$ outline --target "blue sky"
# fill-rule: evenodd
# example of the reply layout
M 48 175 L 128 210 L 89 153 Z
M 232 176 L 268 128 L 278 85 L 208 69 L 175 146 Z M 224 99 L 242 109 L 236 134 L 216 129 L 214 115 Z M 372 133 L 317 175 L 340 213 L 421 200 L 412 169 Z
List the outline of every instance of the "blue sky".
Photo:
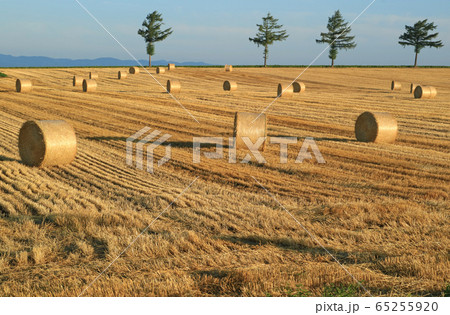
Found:
M 80 0 L 128 50 L 139 59 L 146 59 L 145 44 L 137 32 L 146 15 L 155 10 L 163 14 L 164 22 L 175 31 L 166 41 L 157 44 L 154 60 L 163 59 L 178 61 L 202 61 L 213 64 L 262 64 L 262 50 L 247 40 L 256 34 L 256 25 L 270 11 L 285 27 L 290 35 L 287 41 L 274 44 L 270 49 L 269 64 L 309 64 L 326 46 L 314 43 L 321 31 L 325 31 L 328 17 L 339 9 L 347 21 L 352 21 L 372 0 L 297 0 L 293 1 L 245 0 L 214 1 L 151 0 Z M 20 1 L 0 0 L 2 16 L 0 20 L 0 53 L 18 56 L 42 56 L 78 59 L 84 58 L 113 57 L 121 59 L 131 59 L 124 50 L 82 10 L 75 0 L 24 0 Z M 440 49 L 424 49 L 419 57 L 419 64 L 436 65 L 450 65 L 450 0 L 377 0 L 372 7 L 353 24 L 352 29 L 358 45 L 355 50 L 339 52 L 336 64 L 412 64 L 414 55 L 412 47 L 403 48 L 397 44 L 399 35 L 403 33 L 405 24 L 411 25 L 420 19 L 427 18 L 438 25 L 439 37 L 446 46 Z M 326 52 L 315 64 L 329 64 Z

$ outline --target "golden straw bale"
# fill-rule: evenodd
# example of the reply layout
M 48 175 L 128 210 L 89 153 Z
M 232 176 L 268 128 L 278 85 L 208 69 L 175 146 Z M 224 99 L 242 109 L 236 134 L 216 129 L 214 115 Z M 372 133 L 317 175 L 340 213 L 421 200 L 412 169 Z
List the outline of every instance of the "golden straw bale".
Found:
M 94 80 L 98 80 L 99 76 L 97 73 L 90 72 L 89 75 L 89 79 Z
M 169 72 L 170 70 L 174 70 L 175 68 L 175 64 L 168 64 L 168 68 Z
M 129 73 L 132 74 L 139 74 L 140 72 L 140 71 L 139 67 L 130 67 L 129 69 Z
M 228 72 L 232 72 L 233 70 L 233 66 L 231 65 L 225 65 L 225 71 Z
M 394 143 L 397 137 L 398 131 L 398 126 L 396 118 L 392 114 L 388 113 L 378 112 L 373 113 L 369 112 L 365 112 L 358 117 L 355 126 L 355 134 L 358 141 L 364 142 L 387 143 Z
M 89 92 L 96 91 L 97 87 L 97 82 L 94 80 L 86 79 L 84 80 L 83 81 L 83 91 L 85 92 Z
M 127 72 L 123 71 L 119 71 L 118 74 L 118 78 L 119 80 L 127 78 L 128 75 Z
M 73 86 L 82 86 L 83 80 L 84 80 L 83 77 L 79 76 L 74 76 L 73 79 Z
M 293 94 L 294 90 L 292 85 L 291 84 L 288 88 L 287 85 L 279 84 L 278 85 L 277 92 L 277 96 L 280 97 L 289 97 L 289 98 L 293 96 Z
M 33 91 L 32 90 L 32 84 L 31 80 L 27 79 L 17 79 L 16 82 L 16 91 L 20 93 L 29 92 Z
M 435 98 L 437 95 L 437 89 L 431 86 L 417 86 L 415 90 L 414 91 L 414 97 L 417 98 L 421 98 L 426 99 Z
M 302 82 L 295 82 L 292 84 L 293 88 L 293 92 L 296 93 L 301 93 L 305 92 L 306 88 L 305 84 Z
M 77 151 L 77 142 L 75 132 L 72 126 L 66 122 L 61 120 L 49 121 L 29 121 L 24 123 L 19 133 L 19 153 L 24 164 L 37 167 L 43 167 L 70 164 L 74 159 Z
M 181 85 L 179 81 L 169 80 L 167 82 L 167 91 L 170 93 L 179 93 L 181 90 Z
M 396 91 L 397 91 L 401 90 L 402 86 L 400 82 L 396 81 L 392 81 L 391 84 L 391 90 Z
M 248 147 L 244 142 L 242 138 L 247 136 L 251 141 L 252 143 L 256 143 L 261 137 L 267 138 L 267 119 L 265 114 L 252 113 L 240 112 L 236 112 L 235 116 L 233 137 L 235 138 L 235 145 L 237 149 L 244 149 Z M 263 144 L 260 148 L 264 151 L 266 144 L 266 139 Z
M 415 90 L 418 85 L 413 83 L 411 83 L 410 88 L 410 93 L 413 94 Z
M 225 81 L 223 85 L 224 92 L 225 91 L 233 91 L 237 90 L 237 83 L 234 81 Z
M 165 68 L 161 67 L 157 67 L 156 69 L 156 73 L 159 74 L 164 74 L 165 72 Z

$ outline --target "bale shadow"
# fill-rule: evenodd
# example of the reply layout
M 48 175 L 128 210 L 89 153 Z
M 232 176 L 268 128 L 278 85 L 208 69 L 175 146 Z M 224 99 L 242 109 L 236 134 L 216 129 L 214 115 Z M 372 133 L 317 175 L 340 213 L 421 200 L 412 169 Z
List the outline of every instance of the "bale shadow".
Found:
M 388 255 L 377 252 L 354 252 L 337 250 L 327 247 L 323 248 L 318 245 L 313 247 L 306 245 L 302 242 L 295 241 L 286 237 L 287 238 L 273 238 L 258 236 L 239 237 L 235 236 L 223 235 L 218 238 L 235 244 L 255 246 L 272 245 L 284 250 L 294 251 L 311 254 L 315 258 L 333 255 L 340 263 L 351 264 L 359 264 L 374 263 L 379 260 L 386 258 Z
M 321 138 L 312 138 L 316 141 L 332 141 L 336 142 L 353 143 L 358 142 L 358 140 L 354 139 L 336 138 L 323 137 Z
M 163 146 L 167 146 L 171 145 L 174 148 L 193 148 L 194 143 L 191 141 L 171 141 L 173 142 L 168 141 L 160 145 Z M 89 140 L 98 141 L 119 141 L 126 142 L 128 138 L 124 137 L 86 137 L 85 139 Z M 217 144 L 206 143 L 202 143 L 200 148 L 215 148 Z M 228 149 L 229 149 L 229 145 L 223 145 L 223 148 Z M 137 140 L 133 142 L 137 144 Z M 149 144 L 151 143 L 150 141 Z
M 15 162 L 22 163 L 22 161 L 17 159 L 11 158 L 1 155 L 0 156 L 0 162 Z

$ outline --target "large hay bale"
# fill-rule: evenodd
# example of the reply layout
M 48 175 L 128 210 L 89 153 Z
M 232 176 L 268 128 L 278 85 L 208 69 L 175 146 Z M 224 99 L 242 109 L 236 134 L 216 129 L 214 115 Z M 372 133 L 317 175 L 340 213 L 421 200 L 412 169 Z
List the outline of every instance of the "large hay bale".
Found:
M 169 80 L 167 82 L 167 91 L 170 93 L 179 93 L 181 90 L 181 85 L 179 81 Z
M 267 138 L 267 119 L 265 114 L 250 113 L 242 112 L 236 112 L 235 116 L 233 137 L 235 138 L 235 145 L 237 149 L 244 149 L 248 148 L 242 138 L 247 136 L 254 144 L 262 137 Z M 265 140 L 263 144 L 260 148 L 263 152 L 267 141 Z
M 32 90 L 32 84 L 31 80 L 27 79 L 17 79 L 16 82 L 16 90 L 18 93 L 31 92 Z
M 80 76 L 74 76 L 73 79 L 73 84 L 74 88 L 76 86 L 82 86 L 82 85 L 84 78 Z
M 292 85 L 290 85 L 287 89 L 287 86 L 280 83 L 281 84 L 278 84 L 277 92 L 277 96 L 280 97 L 291 97 L 293 96 L 293 92 L 294 90 Z
M 164 74 L 165 73 L 165 69 L 161 67 L 157 67 L 156 69 L 156 73 L 159 74 Z
M 402 87 L 400 82 L 396 81 L 392 81 L 391 84 L 391 90 L 396 91 L 397 91 L 401 90 L 401 86 Z
M 358 117 L 355 126 L 355 134 L 358 141 L 364 142 L 387 143 L 394 143 L 396 139 L 398 132 L 398 126 L 397 121 L 393 115 L 389 113 L 378 112 L 374 113 L 369 112 L 365 112 Z
M 416 87 L 414 91 L 414 97 L 417 98 L 421 98 L 425 99 L 434 98 L 437 96 L 437 89 L 431 86 L 420 86 L 420 85 Z
M 224 92 L 225 91 L 233 91 L 237 90 L 237 83 L 234 81 L 225 81 L 223 85 Z
M 132 74 L 139 74 L 140 72 L 140 71 L 139 67 L 130 67 L 129 69 L 129 73 Z
M 76 156 L 77 146 L 77 142 L 75 132 L 72 126 L 64 121 L 57 120 L 53 121 L 29 121 L 24 123 L 19 133 L 19 153 L 24 164 L 37 167 L 43 167 L 70 164 Z
M 410 93 L 413 94 L 415 90 L 418 85 L 413 83 L 411 83 L 410 88 Z
M 89 79 L 94 80 L 98 80 L 99 76 L 97 73 L 90 72 L 89 75 Z
M 97 87 L 97 82 L 94 80 L 85 79 L 84 81 L 83 79 L 83 91 L 85 92 L 89 92 L 96 91 Z
M 174 70 L 175 68 L 175 64 L 168 64 L 168 68 L 169 72 L 170 70 Z
M 123 71 L 119 71 L 118 74 L 118 78 L 119 80 L 127 78 L 128 75 L 127 72 Z
M 228 72 L 232 72 L 233 70 L 233 66 L 231 65 L 225 65 L 225 71 Z
M 305 84 L 302 82 L 295 82 L 292 84 L 293 88 L 293 92 L 296 93 L 301 93 L 305 92 L 306 88 Z

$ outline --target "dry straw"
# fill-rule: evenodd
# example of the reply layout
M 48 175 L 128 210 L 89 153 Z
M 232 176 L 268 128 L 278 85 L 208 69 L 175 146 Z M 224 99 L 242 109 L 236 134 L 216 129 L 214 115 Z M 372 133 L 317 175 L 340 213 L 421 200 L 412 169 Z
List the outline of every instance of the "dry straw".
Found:
M 237 83 L 234 81 L 225 81 L 223 85 L 224 92 L 225 91 L 233 91 L 237 90 Z
M 83 80 L 83 91 L 85 92 L 89 92 L 96 91 L 97 87 L 97 82 L 94 80 L 90 80 L 87 79 Z
M 373 113 L 369 112 L 365 112 L 358 117 L 355 126 L 355 134 L 358 141 L 364 142 L 387 143 L 394 143 L 396 139 L 398 132 L 398 126 L 397 121 L 393 115 L 389 113 L 377 112 Z
M 29 92 L 33 91 L 32 90 L 32 84 L 31 80 L 27 79 L 17 79 L 16 82 L 16 91 L 20 93 Z
M 127 78 L 128 74 L 124 71 L 119 71 L 118 74 L 118 78 L 119 80 Z
M 169 80 L 167 82 L 167 91 L 170 93 L 179 93 L 181 90 L 181 85 L 179 81 Z
M 73 86 L 82 86 L 83 80 L 84 80 L 83 77 L 79 76 L 74 76 L 73 79 Z
M 89 75 L 89 79 L 94 80 L 98 80 L 99 77 L 97 73 L 90 72 Z
M 412 93 L 413 94 L 415 90 L 418 85 L 413 83 L 411 83 L 410 88 L 410 93 Z
M 414 91 L 414 97 L 417 98 L 421 98 L 426 99 L 435 98 L 437 95 L 437 89 L 431 86 L 417 86 Z
M 280 97 L 292 97 L 293 95 L 294 90 L 292 85 L 291 85 L 286 89 L 287 86 L 280 83 L 279 85 L 278 83 L 277 96 Z
M 168 68 L 169 72 L 170 70 L 174 70 L 175 68 L 175 64 L 168 64 Z
M 293 92 L 296 93 L 301 93 L 305 92 L 306 88 L 305 84 L 302 82 L 295 82 L 292 84 L 293 88 Z
M 233 70 L 233 66 L 231 65 L 225 65 L 225 71 L 228 72 L 232 72 Z
M 19 152 L 23 163 L 30 166 L 41 167 L 63 165 L 71 163 L 75 159 L 77 148 L 77 142 L 75 132 L 72 126 L 64 121 L 56 121 L 29 121 L 24 123 L 19 133 Z
M 165 73 L 165 69 L 161 67 L 157 67 L 156 69 L 156 73 L 159 74 L 164 74 Z
M 401 90 L 401 86 L 402 87 L 400 82 L 396 81 L 392 81 L 391 84 L 391 90 L 396 91 Z
M 140 69 L 137 67 L 130 67 L 129 69 L 129 73 L 132 74 L 138 74 L 140 73 Z
M 267 139 L 267 119 L 265 114 L 252 113 L 240 112 L 236 112 L 235 116 L 233 137 L 235 138 L 235 145 L 237 149 L 246 149 L 247 147 L 243 139 L 244 137 L 248 137 L 252 143 L 255 143 L 261 138 Z M 266 145 L 266 139 L 264 142 L 260 148 L 262 150 L 264 150 Z

